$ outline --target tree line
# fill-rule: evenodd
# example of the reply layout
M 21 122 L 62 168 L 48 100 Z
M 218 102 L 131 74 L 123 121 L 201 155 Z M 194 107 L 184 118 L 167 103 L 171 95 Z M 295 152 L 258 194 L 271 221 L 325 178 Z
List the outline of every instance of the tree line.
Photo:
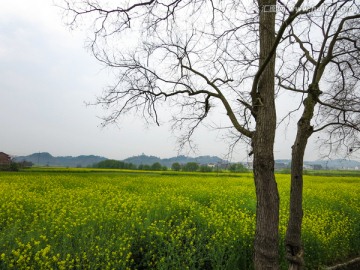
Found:
M 19 171 L 20 169 L 29 168 L 33 166 L 33 163 L 25 160 L 21 161 L 18 162 L 12 159 L 10 163 L 5 165 L 1 165 L 0 167 L 0 171 Z
M 158 162 L 153 163 L 152 165 L 144 164 L 137 165 L 132 163 L 128 163 L 123 161 L 114 160 L 108 159 L 110 160 L 105 160 L 97 163 L 93 165 L 93 168 L 121 169 L 135 170 L 154 171 L 165 171 L 170 169 L 163 165 Z M 219 165 L 215 165 L 211 166 L 204 164 L 199 164 L 195 162 L 189 162 L 182 164 L 176 162 L 171 165 L 171 170 L 175 171 L 194 172 L 210 172 L 217 171 L 217 172 L 222 170 Z M 225 169 L 231 172 L 248 172 L 248 169 L 243 165 L 239 163 L 228 164 L 230 165 Z

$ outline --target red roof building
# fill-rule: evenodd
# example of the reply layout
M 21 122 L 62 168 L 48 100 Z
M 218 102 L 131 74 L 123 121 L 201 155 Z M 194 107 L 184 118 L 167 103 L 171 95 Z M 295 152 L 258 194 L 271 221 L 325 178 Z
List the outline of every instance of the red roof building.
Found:
M 9 166 L 11 163 L 11 158 L 8 154 L 1 152 L 0 153 L 0 166 Z

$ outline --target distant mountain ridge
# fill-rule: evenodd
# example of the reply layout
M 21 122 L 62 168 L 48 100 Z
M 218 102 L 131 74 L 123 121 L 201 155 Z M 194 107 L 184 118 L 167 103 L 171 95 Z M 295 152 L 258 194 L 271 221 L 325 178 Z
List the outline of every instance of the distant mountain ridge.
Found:
M 69 167 L 87 167 L 99 162 L 108 159 L 100 156 L 90 155 L 81 155 L 76 157 L 68 156 L 63 156 L 53 157 L 50 153 L 44 152 L 39 153 L 34 153 L 30 155 L 26 156 L 18 156 L 14 158 L 16 161 L 20 162 L 24 160 L 34 163 L 35 165 L 44 166 Z
M 328 168 L 331 169 L 360 169 L 360 161 L 341 159 L 335 159 L 333 160 L 324 160 L 310 161 L 312 162 L 305 161 L 304 164 L 308 164 L 312 165 L 317 164 L 321 165 L 323 168 L 324 169 Z
M 309 165 L 307 166 L 321 165 L 322 169 L 360 169 L 360 163 L 359 161 L 343 159 L 335 159 L 333 160 L 324 160 L 308 161 L 304 161 L 304 166 Z M 283 163 L 289 165 L 290 165 L 291 161 L 290 159 L 279 159 L 275 161 L 278 163 Z
M 107 158 L 99 156 L 91 155 L 83 155 L 75 157 L 69 156 L 60 156 L 56 157 L 47 152 L 42 152 L 38 153 L 34 153 L 30 155 L 26 156 L 18 156 L 14 158 L 16 161 L 20 162 L 25 160 L 34 163 L 35 165 L 44 166 L 67 167 L 88 167 L 107 159 Z M 215 163 L 213 164 L 221 163 L 223 164 L 228 162 L 216 156 L 209 156 L 189 157 L 182 155 L 175 157 L 162 159 L 158 157 L 143 154 L 141 155 L 135 156 L 124 159 L 123 161 L 127 163 L 131 163 L 137 165 L 151 165 L 158 162 L 162 165 L 170 168 L 172 164 L 177 162 L 181 164 L 185 164 L 189 162 L 195 162 L 200 164 L 204 164 Z
M 19 156 L 14 158 L 15 160 L 20 162 L 24 160 L 32 162 L 36 165 L 43 166 L 74 167 L 89 167 L 96 163 L 109 159 L 101 156 L 91 155 L 82 155 L 74 157 L 72 156 L 60 156 L 56 157 L 46 152 L 42 152 L 40 153 L 36 153 L 26 156 Z M 137 165 L 151 165 L 158 161 L 163 166 L 170 168 L 173 163 L 185 164 L 189 162 L 195 162 L 201 164 L 223 164 L 232 163 L 215 156 L 208 156 L 210 155 L 195 157 L 190 157 L 182 155 L 169 158 L 161 158 L 154 156 L 142 154 L 143 155 L 134 156 L 121 160 L 127 163 L 131 163 Z M 360 169 L 360 161 L 341 159 L 335 159 L 333 160 L 304 161 L 305 166 L 321 165 L 323 169 Z M 278 159 L 274 162 L 283 164 L 289 167 L 291 160 L 289 159 Z

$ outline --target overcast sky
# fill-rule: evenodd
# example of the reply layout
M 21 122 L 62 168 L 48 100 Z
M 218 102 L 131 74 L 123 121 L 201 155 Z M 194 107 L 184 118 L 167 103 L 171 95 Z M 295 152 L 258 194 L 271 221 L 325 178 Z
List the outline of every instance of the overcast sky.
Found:
M 127 157 L 144 153 L 164 158 L 178 155 L 175 135 L 171 133 L 170 126 L 165 123 L 160 128 L 154 125 L 148 126 L 133 116 L 123 120 L 119 126 L 100 127 L 101 120 L 97 118 L 105 113 L 101 108 L 85 106 L 85 102 L 94 101 L 95 97 L 101 94 L 103 87 L 110 83 L 107 72 L 84 47 L 85 34 L 79 30 L 70 32 L 64 25 L 61 18 L 60 10 L 54 6 L 52 0 L 0 0 L 0 122 L 1 126 L 0 141 L 0 151 L 13 155 L 26 155 L 36 152 L 48 152 L 55 156 L 73 155 L 72 156 L 93 154 L 116 159 L 123 159 Z M 227 147 L 221 135 L 216 131 L 209 131 L 203 128 L 195 135 L 198 151 L 189 155 L 216 155 L 223 158 L 227 152 Z M 279 130 L 275 150 L 275 158 L 289 158 L 291 143 L 294 137 L 291 126 L 286 136 L 283 128 Z M 239 147 L 233 156 L 233 161 L 247 161 L 246 147 Z M 309 161 L 318 158 L 313 146 L 309 146 L 306 157 Z M 180 154 L 190 154 L 186 151 Z

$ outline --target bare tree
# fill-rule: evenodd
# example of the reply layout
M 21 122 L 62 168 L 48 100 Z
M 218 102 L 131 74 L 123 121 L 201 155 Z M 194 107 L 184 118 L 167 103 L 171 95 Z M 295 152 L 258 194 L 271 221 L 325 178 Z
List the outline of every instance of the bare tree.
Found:
M 345 53 L 348 49 L 344 44 L 358 48 L 356 37 L 345 34 L 351 31 L 348 22 L 356 20 L 358 16 L 326 12 L 321 16 L 316 16 L 314 10 L 327 5 L 332 6 L 355 1 L 331 1 L 319 0 L 306 7 L 303 0 L 283 2 L 274 0 L 243 1 L 233 0 L 150 0 L 124 1 L 120 3 L 102 2 L 95 0 L 64 0 L 64 7 L 70 28 L 91 21 L 92 36 L 89 42 L 89 47 L 96 58 L 117 73 L 116 83 L 107 89 L 97 103 L 109 109 L 110 113 L 104 120 L 104 124 L 116 122 L 124 113 L 135 112 L 159 125 L 159 105 L 168 101 L 172 108 L 178 108 L 174 115 L 174 125 L 187 130 L 180 141 L 181 145 L 189 142 L 194 131 L 208 117 L 209 111 L 219 106 L 226 113 L 232 132 L 238 133 L 237 140 L 250 141 L 254 162 L 254 177 L 257 197 L 254 265 L 255 269 L 279 269 L 278 245 L 279 233 L 279 197 L 274 174 L 274 159 L 273 148 L 277 122 L 275 102 L 275 77 L 281 91 L 294 91 L 305 96 L 303 117 L 299 120 L 297 137 L 293 147 L 291 211 L 286 243 L 290 265 L 294 269 L 303 265 L 301 241 L 302 195 L 302 162 L 307 141 L 311 134 L 318 130 L 328 130 L 335 135 L 339 130 L 330 128 L 340 126 L 345 129 L 358 125 L 358 118 L 352 118 L 348 113 L 355 110 L 357 98 L 353 99 L 353 106 L 329 102 L 334 96 L 341 100 L 342 94 L 349 98 L 357 91 L 357 83 L 340 84 L 327 98 L 321 99 L 319 84 L 325 73 L 325 68 L 332 65 L 338 68 L 333 72 L 356 78 L 351 73 L 356 51 Z M 316 106 L 319 110 L 316 117 L 326 119 L 328 124 L 314 129 L 311 124 Z M 309 31 L 300 29 L 308 23 L 311 29 L 318 28 L 322 38 L 319 42 Z M 346 114 L 344 119 L 337 112 L 340 107 Z M 291 49 L 297 52 L 289 57 Z M 338 125 L 331 125 L 337 119 Z M 348 58 L 344 63 L 343 56 Z
M 303 94 L 303 112 L 297 124 L 297 134 L 292 149 L 290 208 L 290 215 L 285 242 L 287 257 L 291 269 L 303 269 L 304 263 L 303 257 L 304 253 L 301 243 L 301 228 L 303 213 L 302 205 L 303 175 L 303 159 L 308 140 L 312 134 L 322 131 L 328 132 L 324 142 L 328 147 L 329 152 L 337 152 L 345 147 L 348 153 L 357 151 L 359 144 L 360 118 L 360 87 L 359 83 L 360 73 L 360 47 L 359 43 L 360 29 L 359 4 L 354 1 L 327 1 L 319 9 L 315 9 L 303 17 L 298 17 L 294 24 L 289 27 L 284 43 L 285 50 L 291 50 L 291 54 L 298 53 L 298 64 L 277 76 L 279 80 L 279 86 L 283 89 Z M 282 70 L 286 70 L 287 63 L 283 63 Z

